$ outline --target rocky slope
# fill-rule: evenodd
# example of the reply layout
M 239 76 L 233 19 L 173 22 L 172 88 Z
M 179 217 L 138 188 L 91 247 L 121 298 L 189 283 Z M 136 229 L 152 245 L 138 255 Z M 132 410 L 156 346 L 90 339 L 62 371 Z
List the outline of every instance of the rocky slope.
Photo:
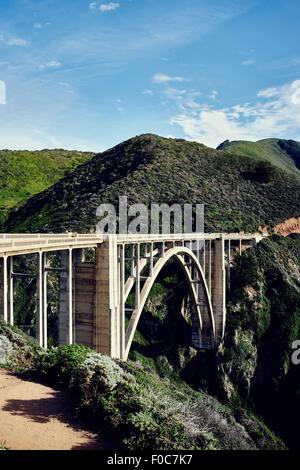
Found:
M 236 410 L 250 410 L 263 417 L 271 429 L 283 438 L 289 447 L 295 449 L 299 449 L 299 433 L 297 429 L 300 417 L 300 367 L 292 362 L 293 342 L 300 339 L 300 237 L 296 235 L 285 238 L 274 235 L 235 259 L 231 274 L 231 288 L 228 294 L 226 337 L 218 351 L 196 351 L 191 345 L 191 327 L 188 308 L 181 308 L 187 292 L 183 278 L 175 265 L 168 266 L 158 281 L 146 304 L 133 345 L 130 357 L 158 371 L 161 375 L 174 377 L 178 375 L 196 388 L 212 395 Z
M 119 195 L 128 195 L 129 203 L 140 202 L 145 204 L 156 203 L 204 203 L 206 210 L 206 231 L 230 231 L 247 230 L 256 231 L 259 226 L 272 226 L 289 218 L 300 215 L 299 179 L 265 162 L 258 161 L 245 157 L 217 151 L 200 144 L 181 140 L 161 138 L 153 135 L 144 135 L 129 140 L 95 157 L 48 189 L 30 199 L 26 204 L 12 213 L 4 227 L 5 231 L 59 231 L 72 230 L 82 232 L 93 230 L 97 221 L 96 208 L 103 202 L 117 204 Z

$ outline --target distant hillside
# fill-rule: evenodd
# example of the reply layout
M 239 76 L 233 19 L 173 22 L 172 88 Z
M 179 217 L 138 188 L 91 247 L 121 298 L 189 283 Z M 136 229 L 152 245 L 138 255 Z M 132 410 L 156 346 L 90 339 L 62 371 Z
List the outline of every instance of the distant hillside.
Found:
M 206 231 L 220 231 L 257 230 L 259 226 L 272 225 L 294 216 L 300 216 L 300 181 L 294 176 L 287 173 L 268 163 L 241 156 L 215 150 L 194 142 L 175 139 L 167 139 L 152 135 L 143 135 L 129 140 L 103 153 L 99 154 L 51 187 L 30 199 L 25 205 L 11 213 L 4 230 L 9 231 L 59 231 L 72 230 L 82 232 L 94 230 L 96 222 L 96 209 L 101 202 L 117 204 L 119 195 L 127 195 L 130 203 L 136 202 L 149 203 L 204 203 L 206 208 Z
M 238 155 L 245 155 L 254 159 L 267 161 L 290 173 L 294 174 L 300 178 L 300 143 L 292 140 L 274 139 L 266 139 L 255 142 L 245 141 L 224 141 L 217 149 L 229 152 Z
M 71 171 L 77 166 L 87 161 L 94 154 L 81 152 L 60 150 L 26 151 L 20 151 L 0 150 L 0 224 L 4 221 L 9 210 L 17 205 L 23 203 L 32 196 L 42 191 L 52 185 Z

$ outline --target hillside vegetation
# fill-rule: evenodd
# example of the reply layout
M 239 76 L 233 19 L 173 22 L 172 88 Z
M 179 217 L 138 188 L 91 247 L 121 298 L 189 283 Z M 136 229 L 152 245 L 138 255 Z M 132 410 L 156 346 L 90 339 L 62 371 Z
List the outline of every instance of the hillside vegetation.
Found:
M 111 433 L 115 442 L 115 450 L 124 449 L 138 451 L 146 449 L 151 450 L 197 450 L 228 450 L 285 449 L 283 443 L 261 422 L 250 412 L 242 409 L 238 410 L 221 404 L 214 398 L 204 393 L 194 390 L 182 381 L 173 382 L 167 378 L 160 377 L 154 370 L 132 362 L 120 363 L 108 357 L 96 353 L 81 345 L 63 346 L 44 352 L 32 344 L 31 340 L 22 333 L 0 324 L 0 364 L 13 370 L 23 370 L 27 377 L 33 376 L 37 380 L 47 381 L 52 384 L 69 388 L 74 394 L 77 413 L 95 429 L 106 430 L 106 434 Z M 15 362 L 18 357 L 29 357 L 27 363 L 22 360 L 19 364 Z
M 278 435 L 282 437 L 289 448 L 299 449 L 299 437 L 298 426 L 300 418 L 300 368 L 292 362 L 293 342 L 300 339 L 300 237 L 295 235 L 286 238 L 275 235 L 264 240 L 234 259 L 234 264 L 231 270 L 231 288 L 228 294 L 226 336 L 218 351 L 196 351 L 191 344 L 191 330 L 188 311 L 182 311 L 182 301 L 187 291 L 187 286 L 183 284 L 175 265 L 170 266 L 161 274 L 146 303 L 131 350 L 130 357 L 157 371 L 162 375 L 175 379 L 177 375 L 195 388 L 218 398 L 220 402 L 239 412 L 251 409 L 265 420 L 269 427 Z
M 282 444 L 256 416 L 261 416 L 272 430 L 291 448 L 299 448 L 297 427 L 300 419 L 299 368 L 291 363 L 292 342 L 300 337 L 300 239 L 296 235 L 285 238 L 273 235 L 235 258 L 231 273 L 231 289 L 228 294 L 226 338 L 218 351 L 200 351 L 193 348 L 191 338 L 190 307 L 183 277 L 173 263 L 165 267 L 150 294 L 136 332 L 130 356 L 132 362 L 121 364 L 78 346 L 53 349 L 45 355 L 30 356 L 30 363 L 48 380 L 57 380 L 72 389 L 78 398 L 78 408 L 90 419 L 106 423 L 110 431 L 117 435 L 121 446 L 131 449 L 141 448 L 251 449 L 284 448 Z M 209 148 L 197 143 L 144 135 L 132 139 L 92 158 L 49 188 L 34 196 L 22 206 L 11 212 L 4 229 L 8 231 L 93 231 L 97 222 L 96 209 L 101 202 L 117 204 L 119 195 L 127 195 L 130 203 L 205 203 L 206 230 L 217 231 L 257 230 L 261 226 L 273 226 L 287 219 L 300 216 L 300 182 L 295 165 L 292 172 L 285 167 L 279 168 L 271 151 L 267 162 L 257 154 L 246 156 Z M 19 309 L 32 317 L 33 294 L 30 290 L 15 294 Z M 19 354 L 14 354 L 11 345 L 17 338 L 3 330 L 2 346 L 13 364 Z M 292 157 L 298 166 L 298 144 L 292 141 L 280 141 L 281 148 Z M 271 148 L 280 144 L 268 139 Z
M 92 154 L 83 152 L 59 150 L 27 151 L 20 151 L 0 150 L 0 224 L 4 222 L 10 209 L 25 202 L 32 196 L 42 191 L 55 183 L 78 166 L 91 158 Z
M 236 256 L 231 273 L 231 288 L 228 294 L 226 331 L 224 342 L 217 353 L 197 352 L 182 368 L 181 375 L 195 387 L 215 396 L 223 403 L 240 406 L 251 409 L 263 418 L 270 428 L 278 435 L 282 437 L 289 448 L 299 450 L 299 435 L 298 428 L 300 416 L 300 367 L 292 362 L 293 342 L 300 339 L 300 236 L 294 235 L 286 238 L 275 235 L 264 240 L 250 250 L 245 251 L 241 257 Z
M 256 142 L 246 141 L 226 141 L 221 144 L 218 149 L 237 155 L 244 155 L 252 158 L 256 160 L 264 160 L 291 174 L 293 174 L 300 178 L 300 143 L 292 140 L 276 139 L 264 139 Z
M 143 135 L 132 139 L 96 156 L 54 185 L 30 199 L 24 206 L 12 212 L 4 228 L 7 231 L 62 231 L 71 230 L 81 232 L 93 231 L 97 222 L 96 210 L 100 203 L 112 203 L 117 207 L 119 195 L 128 195 L 128 203 L 180 203 L 205 204 L 206 231 L 255 231 L 261 226 L 272 226 L 288 218 L 300 215 L 300 180 L 267 162 L 212 149 L 198 143 L 175 139 L 167 139 L 152 135 Z
M 223 359 L 224 370 L 233 385 L 233 389 L 227 388 L 231 400 L 236 393 L 254 407 L 267 421 L 273 430 L 281 435 L 290 448 L 299 448 L 300 392 L 300 367 L 292 362 L 293 342 L 300 339 L 300 237 L 296 235 L 287 238 L 274 236 L 261 242 L 255 249 L 245 252 L 240 260 L 236 260 L 236 266 L 232 273 L 232 286 L 228 310 L 227 333 L 225 341 L 226 350 Z

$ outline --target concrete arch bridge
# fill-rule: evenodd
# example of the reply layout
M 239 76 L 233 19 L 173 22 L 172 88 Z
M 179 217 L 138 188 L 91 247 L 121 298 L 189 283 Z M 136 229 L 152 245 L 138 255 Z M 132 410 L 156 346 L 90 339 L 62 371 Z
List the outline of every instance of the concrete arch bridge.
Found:
M 127 359 L 137 326 L 152 287 L 164 266 L 172 259 L 176 259 L 183 271 L 193 305 L 192 326 L 193 332 L 191 341 L 198 348 L 210 349 L 216 347 L 223 339 L 226 321 L 226 283 L 230 284 L 230 267 L 233 257 L 260 241 L 261 235 L 235 233 L 227 234 L 203 233 L 160 235 L 107 235 L 66 233 L 68 234 L 0 234 L 1 284 L 1 299 L 3 320 L 7 323 L 14 325 L 14 299 L 15 279 L 36 278 L 36 337 L 42 347 L 47 348 L 48 342 L 48 272 L 57 272 L 59 276 L 58 332 L 60 344 L 71 344 L 75 342 L 85 344 L 102 353 L 123 360 Z M 32 255 L 37 262 L 35 272 L 16 272 L 16 259 Z M 58 253 L 60 261 L 58 268 L 50 265 L 50 255 L 54 253 Z M 85 262 L 84 254 L 86 249 L 92 249 L 95 254 L 94 261 Z

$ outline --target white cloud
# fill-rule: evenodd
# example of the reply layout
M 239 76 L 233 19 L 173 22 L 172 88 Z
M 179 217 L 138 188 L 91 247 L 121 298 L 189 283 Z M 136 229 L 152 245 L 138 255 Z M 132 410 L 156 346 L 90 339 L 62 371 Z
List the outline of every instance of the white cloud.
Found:
M 251 59 L 246 59 L 248 60 L 244 60 L 242 63 L 242 65 L 247 67 L 255 64 L 255 60 Z
M 179 82 L 183 82 L 186 80 L 182 77 L 178 76 L 170 76 L 162 73 L 158 73 L 153 76 L 153 82 L 156 83 L 160 83 Z
M 43 28 L 51 25 L 51 22 L 42 23 L 38 22 L 37 22 L 33 24 L 33 28 L 36 29 L 40 30 L 43 29 Z
M 89 4 L 89 9 L 92 10 L 96 10 L 97 8 L 97 3 L 95 2 L 93 2 Z
M 218 97 L 219 94 L 217 90 L 212 90 L 211 95 L 209 95 L 209 99 L 210 98 L 214 101 L 216 101 Z
M 60 68 L 63 65 L 60 62 L 53 60 L 44 64 L 39 66 L 39 67 L 41 70 L 50 69 Z
M 144 90 L 142 93 L 143 95 L 147 95 L 152 96 L 154 94 L 152 90 L 148 89 Z
M 0 105 L 5 105 L 6 103 L 6 83 L 4 81 L 0 80 Z
M 35 150 L 49 148 L 63 148 L 63 143 L 58 139 L 44 130 L 25 125 L 21 126 L 23 127 L 13 129 L 8 127 L 0 128 L 0 148 L 3 149 L 19 150 L 22 149 L 31 150 Z
M 30 41 L 26 40 L 22 38 L 14 37 L 9 37 L 5 36 L 2 34 L 0 34 L 0 41 L 4 43 L 5 45 L 9 46 L 13 46 L 26 47 L 30 45 L 31 44 Z
M 103 12 L 113 11 L 119 8 L 120 7 L 120 3 L 110 2 L 106 4 L 101 4 L 99 8 L 100 11 Z
M 11 38 L 7 40 L 6 44 L 10 46 L 16 46 L 25 47 L 31 44 L 30 43 L 30 42 L 24 39 L 20 38 Z
M 300 79 L 280 86 L 262 90 L 257 93 L 258 100 L 253 103 L 238 104 L 232 107 L 216 109 L 217 108 L 204 104 L 198 103 L 198 108 L 191 109 L 182 101 L 180 107 L 179 111 L 171 120 L 172 124 L 180 126 L 187 138 L 201 142 L 214 147 L 226 139 L 233 140 L 257 140 L 269 137 L 293 138 L 300 141 Z

